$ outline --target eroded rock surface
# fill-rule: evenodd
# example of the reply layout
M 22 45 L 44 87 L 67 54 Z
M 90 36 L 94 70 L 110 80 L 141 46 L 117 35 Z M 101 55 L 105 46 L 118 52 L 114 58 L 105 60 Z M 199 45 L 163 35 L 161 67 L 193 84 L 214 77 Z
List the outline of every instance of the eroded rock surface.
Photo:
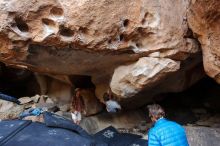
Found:
M 194 34 L 199 40 L 200 41 L 203 52 L 203 57 L 204 67 L 206 72 L 209 76 L 213 78 L 219 83 L 220 83 L 220 35 L 220 1 L 218 0 L 211 0 L 207 1 L 201 0 L 192 0 L 192 3 L 189 10 L 188 15 L 188 19 L 189 25 L 192 30 L 195 34 Z
M 12 119 L 16 119 L 18 118 L 20 113 L 23 112 L 24 108 L 24 106 L 22 105 L 18 105 L 12 102 L 7 101 L 3 100 L 0 99 L 0 119 L 3 120 Z
M 187 10 L 190 4 L 189 0 L 184 1 L 180 0 L 162 0 L 158 1 L 146 0 L 115 0 L 111 1 L 107 0 L 71 0 L 67 1 L 63 0 L 11 0 L 9 1 L 0 1 L 0 18 L 1 22 L 0 27 L 0 61 L 16 67 L 28 69 L 34 71 L 48 74 L 68 84 L 65 88 L 66 96 L 70 96 L 68 86 L 73 84 L 68 77 L 74 75 L 84 75 L 92 77 L 92 81 L 96 87 L 96 95 L 101 101 L 104 92 L 109 88 L 110 81 L 114 95 L 121 98 L 132 98 L 141 93 L 149 93 L 152 89 L 155 90 L 155 85 L 165 86 L 161 91 L 159 87 L 157 93 L 165 92 L 175 92 L 191 85 L 202 77 L 201 73 L 195 78 L 191 78 L 197 70 L 198 65 L 201 65 L 202 57 L 192 57 L 196 54 L 201 56 L 198 42 L 192 36 L 188 27 L 187 20 Z M 133 64 L 138 64 L 143 56 L 149 60 L 142 63 L 142 67 L 146 68 L 146 72 L 137 76 L 132 86 L 134 92 L 127 94 L 127 89 L 121 83 L 117 72 L 131 71 L 133 70 Z M 44 82 L 40 82 L 42 94 L 48 90 Z M 50 88 L 54 90 L 60 88 L 54 81 Z M 175 88 L 171 86 L 167 81 L 172 82 L 173 79 L 178 79 L 175 83 Z M 147 97 L 143 100 L 139 100 L 141 104 L 145 104 Z M 148 94 L 149 99 L 156 94 Z M 125 74 L 122 78 L 127 78 L 129 77 Z M 126 70 L 121 69 L 125 66 Z M 169 75 L 173 72 L 174 76 Z M 202 72 L 202 68 L 198 71 Z M 190 74 L 188 77 L 184 75 Z M 130 82 L 130 79 L 125 80 Z M 118 85 L 112 85 L 114 83 Z
M 116 94 L 122 97 L 129 97 L 133 96 L 148 86 L 153 86 L 157 81 L 162 79 L 169 73 L 175 72 L 175 71 L 179 70 L 181 64 L 170 59 L 160 58 L 144 57 L 139 59 L 136 63 L 129 65 L 125 66 L 121 66 L 116 69 L 113 75 L 112 80 L 110 84 L 112 91 Z
M 131 110 L 133 111 L 128 111 L 119 113 L 111 114 L 106 113 L 102 113 L 98 115 L 83 118 L 82 122 L 80 124 L 86 131 L 93 134 L 109 126 L 113 126 L 117 128 L 127 128 L 125 129 L 133 128 L 138 125 L 140 125 L 141 122 L 145 122 L 146 118 L 146 116 L 143 112 L 142 110 Z
M 218 146 L 220 141 L 220 128 L 216 128 L 202 127 L 194 127 L 186 126 L 188 127 L 184 127 L 186 128 L 187 136 L 189 143 L 192 146 L 196 146 L 198 145 L 203 146 L 207 146 L 211 145 L 214 146 Z

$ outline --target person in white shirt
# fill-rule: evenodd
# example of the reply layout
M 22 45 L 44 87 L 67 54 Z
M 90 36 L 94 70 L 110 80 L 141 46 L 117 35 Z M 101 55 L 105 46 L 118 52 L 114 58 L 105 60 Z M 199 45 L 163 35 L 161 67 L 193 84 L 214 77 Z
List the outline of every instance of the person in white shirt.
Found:
M 116 100 L 112 99 L 112 95 L 109 89 L 105 94 L 104 92 L 103 99 L 104 101 L 106 106 L 106 110 L 111 113 L 114 113 L 119 111 L 120 109 L 121 111 L 121 106 Z

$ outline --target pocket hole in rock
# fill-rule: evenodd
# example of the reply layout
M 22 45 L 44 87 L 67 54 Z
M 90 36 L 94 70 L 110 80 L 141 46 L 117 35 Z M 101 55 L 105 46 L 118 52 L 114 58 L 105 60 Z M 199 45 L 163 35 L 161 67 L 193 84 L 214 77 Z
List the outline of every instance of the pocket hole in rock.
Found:
M 123 26 L 126 27 L 129 25 L 129 20 L 127 19 L 126 18 L 123 22 Z
M 60 31 L 60 35 L 67 37 L 70 37 L 74 35 L 74 31 L 68 28 L 61 28 Z
M 43 17 L 42 22 L 46 25 L 51 26 L 55 26 L 56 25 L 54 21 L 50 19 L 44 18 Z
M 149 14 L 147 11 L 144 16 L 144 17 L 141 22 L 143 26 L 145 23 L 146 25 L 147 20 L 146 20 Z
M 108 40 L 108 44 L 111 44 L 113 42 L 110 40 Z
M 122 33 L 119 37 L 119 40 L 122 41 L 124 40 L 124 35 Z
M 79 30 L 82 34 L 83 33 L 87 34 L 89 30 L 85 27 L 80 27 Z
M 55 16 L 62 16 L 63 14 L 64 13 L 62 8 L 54 7 L 50 10 L 50 13 Z
M 15 24 L 13 25 L 17 26 L 18 29 L 22 32 L 28 32 L 29 30 L 29 28 L 25 21 L 20 17 L 15 17 L 14 21 L 15 19 Z
M 136 43 L 136 47 L 138 48 L 142 45 L 140 43 Z
M 146 18 L 142 19 L 141 23 L 142 23 L 143 26 L 146 22 L 146 19 L 144 19 Z

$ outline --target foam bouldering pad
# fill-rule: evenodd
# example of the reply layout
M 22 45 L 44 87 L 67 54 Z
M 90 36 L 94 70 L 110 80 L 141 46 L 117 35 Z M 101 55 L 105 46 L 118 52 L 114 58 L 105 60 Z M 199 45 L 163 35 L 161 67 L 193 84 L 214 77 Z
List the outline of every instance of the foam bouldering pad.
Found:
M 92 146 L 93 144 L 90 140 L 80 136 L 80 135 L 77 134 L 68 130 L 60 128 L 52 128 L 40 123 L 32 123 L 26 127 L 10 139 L 2 145 L 5 146 L 30 146 L 34 145 L 39 146 L 65 146 L 63 145 L 70 146 Z
M 143 139 L 137 139 L 137 140 L 133 142 L 128 146 L 147 146 L 148 145 L 148 141 Z
M 110 126 L 111 127 L 108 127 L 100 131 L 94 135 L 94 137 L 97 141 L 101 141 L 106 143 L 110 146 L 127 146 L 132 145 L 130 144 L 137 142 L 135 141 L 141 140 L 141 136 L 133 134 L 125 133 L 119 133 L 114 127 Z M 140 146 L 142 146 L 141 144 Z
M 45 124 L 49 127 L 52 127 L 61 128 L 73 131 L 73 132 L 77 133 L 81 136 L 84 137 L 91 138 L 91 134 L 90 136 L 84 129 L 79 126 L 75 124 L 71 121 L 65 118 L 63 118 L 63 117 L 52 113 L 46 112 L 44 112 L 43 117 L 44 115 L 44 120 Z
M 110 145 L 111 145 L 111 142 L 115 140 L 116 140 L 119 135 L 119 133 L 114 127 L 110 126 L 111 127 L 108 127 L 98 132 L 94 135 L 95 140 L 107 143 Z
M 90 135 L 83 129 L 79 126 L 68 120 L 63 118 L 63 117 L 45 112 L 44 117 L 45 123 L 42 123 L 22 120 L 18 120 L 0 121 L 0 146 L 30 146 L 34 145 L 39 146 L 128 146 L 132 144 L 140 143 L 139 146 L 142 146 L 140 136 L 132 134 L 124 133 L 119 133 L 115 128 L 111 126 L 107 128 L 102 130 L 94 135 Z
M 4 94 L 0 92 L 0 99 L 13 102 L 19 104 L 20 104 L 20 102 L 17 98 Z
M 4 144 L 5 142 L 16 134 L 32 122 L 30 121 L 13 120 L 7 121 L 9 120 L 5 121 L 0 121 L 0 146 Z
M 93 137 L 93 136 L 88 134 L 85 130 L 78 125 L 75 124 L 71 121 L 62 117 L 62 116 L 57 115 L 52 113 L 46 112 L 44 112 L 44 121 L 46 125 L 46 126 L 51 127 L 60 128 L 71 131 L 75 133 L 76 133 L 82 137 L 86 138 L 87 139 L 96 146 L 109 146 L 105 143 L 100 141 L 96 141 Z
M 115 140 L 111 142 L 111 145 L 114 146 L 128 146 L 135 141 L 136 141 L 141 138 L 141 136 L 127 133 L 120 133 L 116 138 Z

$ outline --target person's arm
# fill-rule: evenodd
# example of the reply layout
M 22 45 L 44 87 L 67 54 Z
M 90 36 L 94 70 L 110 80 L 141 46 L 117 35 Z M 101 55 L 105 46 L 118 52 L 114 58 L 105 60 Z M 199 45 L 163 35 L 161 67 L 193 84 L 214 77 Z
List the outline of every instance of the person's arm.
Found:
M 80 112 L 85 112 L 85 104 L 82 96 L 80 94 L 79 99 L 79 106 Z
M 113 107 L 112 108 L 120 109 L 121 111 L 121 106 L 117 101 L 113 100 L 111 100 L 111 104 L 109 104 Z
M 114 98 L 112 96 L 112 92 L 110 88 L 109 91 L 109 99 L 110 99 Z
M 148 146 L 160 146 L 160 143 L 156 135 L 155 134 L 151 129 L 148 134 Z
M 76 109 L 76 96 L 74 94 L 72 97 L 71 105 L 71 109 L 70 107 L 71 112 L 74 112 Z
M 116 101 L 117 105 L 117 109 L 120 109 L 121 111 L 121 105 L 117 102 Z

